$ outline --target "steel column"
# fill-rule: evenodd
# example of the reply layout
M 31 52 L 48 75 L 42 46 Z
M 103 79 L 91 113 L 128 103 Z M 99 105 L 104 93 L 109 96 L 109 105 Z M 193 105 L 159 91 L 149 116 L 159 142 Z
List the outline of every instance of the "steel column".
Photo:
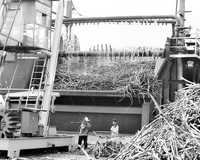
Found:
M 44 94 L 42 106 L 43 106 L 43 110 L 48 110 L 45 112 L 42 111 L 40 114 L 40 120 L 39 124 L 40 124 L 44 127 L 44 131 L 43 135 L 46 136 L 48 132 L 48 126 L 50 107 L 51 107 L 52 95 L 53 88 L 55 76 L 57 63 L 58 59 L 59 50 L 61 35 L 62 22 L 63 22 L 64 3 L 63 0 L 60 0 L 59 4 L 58 5 L 57 14 L 56 18 L 55 29 L 53 39 L 52 54 L 49 61 L 49 65 L 47 75 L 47 82 L 45 88 L 45 92 Z
M 179 20 L 177 26 L 178 27 L 182 28 L 184 27 L 185 15 L 185 0 L 180 0 L 179 7 L 178 15 L 177 16 Z M 177 58 L 177 80 L 182 80 L 183 76 L 183 69 L 182 58 Z M 183 31 L 177 30 L 177 37 L 185 37 L 185 35 Z M 177 89 L 181 89 L 183 86 L 182 82 L 181 84 L 180 82 L 177 87 L 179 88 Z M 184 44 L 184 40 L 180 40 L 179 39 L 180 43 Z M 177 53 L 180 54 L 182 54 L 182 52 Z

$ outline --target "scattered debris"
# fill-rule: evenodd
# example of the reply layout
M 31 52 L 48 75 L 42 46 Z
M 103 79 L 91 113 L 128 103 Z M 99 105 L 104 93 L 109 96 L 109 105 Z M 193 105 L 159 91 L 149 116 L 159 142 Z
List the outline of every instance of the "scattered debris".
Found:
M 121 149 L 122 148 L 127 144 L 129 143 L 131 138 L 127 136 L 125 137 L 119 137 L 111 138 L 99 136 L 99 137 L 95 145 L 92 146 L 92 153 L 96 159 L 103 158 L 101 157 L 113 158 L 118 154 Z

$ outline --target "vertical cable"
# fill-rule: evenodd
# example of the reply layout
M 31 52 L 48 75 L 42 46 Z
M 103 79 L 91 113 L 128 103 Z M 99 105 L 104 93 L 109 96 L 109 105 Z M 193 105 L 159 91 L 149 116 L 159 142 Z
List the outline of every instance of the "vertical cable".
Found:
M 176 0 L 176 6 L 175 11 L 175 15 L 177 15 L 178 4 L 178 0 Z

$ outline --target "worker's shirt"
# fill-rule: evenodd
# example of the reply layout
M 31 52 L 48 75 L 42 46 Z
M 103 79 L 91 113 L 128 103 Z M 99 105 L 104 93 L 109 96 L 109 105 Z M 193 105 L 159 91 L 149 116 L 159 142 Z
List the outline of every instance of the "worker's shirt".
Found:
M 111 137 L 114 138 L 112 137 L 117 137 L 119 133 L 119 126 L 117 124 L 116 126 L 112 126 L 110 130 L 111 130 Z
M 79 135 L 83 136 L 87 136 L 91 128 L 91 124 L 87 122 L 88 123 L 82 123 L 81 122 Z

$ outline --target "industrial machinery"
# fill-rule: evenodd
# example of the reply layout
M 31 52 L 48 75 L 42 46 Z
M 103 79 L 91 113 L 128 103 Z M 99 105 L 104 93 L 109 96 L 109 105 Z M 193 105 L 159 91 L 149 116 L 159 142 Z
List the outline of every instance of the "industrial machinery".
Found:
M 176 14 L 174 15 L 129 16 L 115 17 L 82 17 L 78 18 L 68 17 L 64 19 L 64 23 L 67 29 L 68 39 L 70 38 L 72 27 L 77 25 L 81 26 L 85 24 L 89 25 L 105 23 L 112 24 L 124 23 L 127 24 L 139 24 L 149 26 L 145 24 L 151 25 L 160 24 L 172 24 L 172 34 L 170 38 L 167 38 L 165 50 L 157 60 L 156 71 L 156 75 L 162 83 L 161 92 L 161 99 L 157 99 L 161 104 L 166 103 L 175 99 L 175 92 L 180 88 L 186 85 L 189 81 L 198 82 L 199 49 L 198 44 L 198 38 L 194 37 L 191 37 L 187 34 L 190 27 L 185 27 L 184 23 L 185 19 L 185 0 L 177 0 Z M 121 131 L 125 133 L 134 133 L 144 125 L 149 122 L 152 117 L 151 102 L 143 103 L 141 99 L 139 103 L 136 97 L 133 105 L 127 104 L 127 99 L 123 97 L 124 93 L 120 93 L 114 90 L 105 91 L 91 90 L 93 91 L 83 90 L 63 90 L 59 92 L 63 95 L 58 100 L 56 105 L 57 111 L 56 113 L 58 120 L 55 120 L 55 124 L 61 129 L 75 131 L 78 126 L 73 128 L 71 124 L 63 125 L 59 124 L 59 120 L 72 121 L 76 121 L 77 118 L 85 114 L 89 115 L 94 123 L 100 125 L 99 130 L 106 128 L 105 130 L 109 130 L 109 120 L 112 117 L 116 117 L 120 120 Z M 73 57 L 86 57 L 91 55 L 91 52 L 85 52 L 74 51 L 63 53 L 63 56 Z M 116 55 L 112 51 L 108 56 L 121 57 L 125 54 L 123 52 Z M 193 41 L 197 42 L 193 47 L 189 46 L 189 41 Z M 142 56 L 144 54 L 134 54 L 132 55 L 141 56 L 141 59 L 146 59 Z M 124 57 L 130 59 L 129 53 Z M 101 54 L 97 51 L 95 55 Z M 102 124 L 102 119 L 104 120 L 104 124 Z M 98 49 L 98 45 L 96 50 L 100 50 Z M 103 54 L 108 54 L 104 52 Z
M 68 37 L 70 38 L 71 27 L 76 24 L 115 23 L 130 23 L 151 24 L 155 23 L 160 24 L 171 24 L 173 29 L 172 37 L 167 40 L 165 59 L 158 69 L 157 75 L 163 82 L 163 94 L 162 103 L 175 99 L 173 93 L 184 85 L 184 64 L 198 68 L 199 60 L 199 43 L 195 43 L 192 50 L 188 45 L 190 45 L 186 39 L 196 39 L 185 36 L 185 28 L 184 24 L 185 12 L 185 0 L 179 0 L 179 10 L 176 15 L 132 16 L 106 17 L 72 18 L 72 12 L 73 6 L 72 1 L 68 1 L 67 6 L 67 15 L 63 18 L 64 0 L 59 1 L 57 16 L 53 22 L 52 17 L 52 0 L 33 0 L 29 1 L 23 0 L 0 0 L 0 45 L 1 53 L 0 80 L 1 84 L 0 109 L 1 109 L 0 118 L 1 123 L 0 128 L 0 150 L 7 150 L 9 157 L 19 156 L 20 150 L 27 149 L 46 148 L 50 147 L 69 146 L 73 143 L 73 136 L 50 135 L 50 115 L 56 98 L 63 94 L 68 95 L 67 101 L 73 99 L 78 103 L 77 99 L 82 100 L 84 99 L 84 103 L 88 103 L 89 99 L 95 100 L 96 107 L 95 112 L 120 114 L 124 113 L 129 116 L 130 114 L 135 115 L 138 119 L 138 113 L 141 117 L 140 122 L 144 125 L 149 122 L 150 105 L 145 103 L 139 107 L 124 107 L 119 105 L 118 108 L 113 109 L 113 106 L 98 107 L 99 104 L 113 101 L 122 97 L 122 94 L 117 92 L 78 91 L 53 91 L 53 87 L 60 46 L 61 36 L 61 28 L 63 24 L 66 26 Z M 78 108 L 69 106 L 59 107 L 58 111 L 69 109 L 69 115 L 76 111 L 82 113 L 81 109 L 91 112 L 91 105 L 84 104 L 83 108 L 79 103 Z M 191 81 L 199 81 L 195 74 Z M 169 73 L 173 73 L 173 76 L 167 77 Z M 185 79 L 191 76 L 185 74 Z M 50 34 L 54 32 L 53 38 Z M 176 73 L 172 72 L 177 69 Z M 105 98 L 102 101 L 101 97 Z M 58 119 L 62 117 L 55 117 Z
M 60 95 L 57 93 L 53 92 L 53 83 L 55 75 L 61 35 L 61 30 L 64 8 L 64 0 L 59 1 L 57 16 L 54 26 L 54 35 L 51 41 L 52 28 L 51 25 L 51 14 L 52 2 L 47 0 L 42 2 L 37 0 L 29 1 L 20 0 L 12 1 L 2 0 L 0 5 L 1 13 L 1 59 L 1 81 L 4 82 L 9 83 L 7 93 L 1 96 L 1 112 L 0 117 L 1 123 L 0 138 L 0 150 L 4 150 L 8 152 L 8 157 L 12 157 L 19 156 L 20 150 L 29 149 L 70 146 L 73 142 L 73 136 L 59 136 L 54 133 L 49 134 L 49 115 L 54 104 L 54 99 Z M 24 91 L 12 92 L 12 87 L 17 84 L 18 88 L 21 83 L 23 89 L 27 87 Z M 19 78 L 20 74 L 25 76 L 23 79 Z M 5 77 L 9 78 L 6 81 L 2 80 Z M 24 70 L 21 68 L 27 68 L 28 73 Z M 29 79 L 29 84 L 25 83 L 27 79 Z M 4 75 L 8 73 L 12 75 Z M 15 33 L 19 31 L 21 33 Z M 5 83 L 0 85 L 6 85 Z

